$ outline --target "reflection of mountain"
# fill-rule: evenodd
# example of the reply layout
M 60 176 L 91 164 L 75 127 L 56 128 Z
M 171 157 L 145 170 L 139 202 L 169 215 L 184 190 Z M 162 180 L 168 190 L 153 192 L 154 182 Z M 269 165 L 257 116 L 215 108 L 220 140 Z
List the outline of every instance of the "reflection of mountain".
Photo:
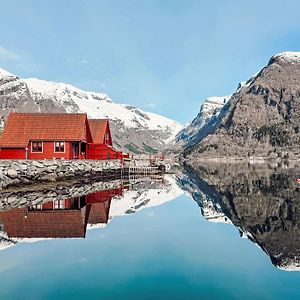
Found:
M 196 175 L 191 172 L 187 173 L 184 173 L 177 176 L 177 184 L 185 191 L 192 196 L 192 198 L 196 201 L 199 206 L 201 210 L 201 214 L 210 222 L 221 222 L 226 223 L 230 222 L 230 221 L 223 212 L 219 202 L 220 195 L 215 191 L 213 187 L 211 187 L 204 181 Z
M 174 178 L 170 177 L 165 179 L 159 178 L 145 178 L 141 177 L 124 181 L 118 180 L 110 182 L 78 183 L 68 187 L 64 186 L 48 187 L 39 191 L 13 192 L 2 193 L 2 211 L 0 211 L 0 251 L 21 241 L 35 241 L 39 239 L 52 238 L 84 238 L 86 234 L 86 229 L 96 228 L 105 226 L 111 218 L 117 216 L 135 212 L 143 208 L 161 204 L 175 198 L 181 194 L 181 190 L 176 185 Z
M 185 187 L 191 185 L 197 186 L 198 194 L 202 193 L 205 197 L 197 197 L 193 192 L 192 197 L 199 203 L 200 207 L 207 206 L 206 201 L 210 202 L 209 206 L 214 208 L 214 212 L 222 212 L 224 216 L 230 220 L 239 230 L 241 234 L 246 236 L 252 241 L 260 246 L 270 257 L 273 264 L 280 268 L 287 270 L 300 270 L 300 187 L 295 180 L 295 174 L 299 174 L 299 168 L 280 168 L 274 169 L 264 165 L 256 166 L 252 166 L 235 164 L 233 165 L 221 165 L 199 166 L 193 169 L 189 168 L 187 170 L 189 177 L 188 184 L 182 183 Z
M 113 198 L 110 215 L 112 217 L 131 214 L 136 212 L 144 208 L 149 207 L 161 205 L 174 199 L 178 197 L 182 194 L 182 190 L 177 186 L 174 176 L 166 176 L 159 180 L 147 177 L 133 185 L 121 198 Z

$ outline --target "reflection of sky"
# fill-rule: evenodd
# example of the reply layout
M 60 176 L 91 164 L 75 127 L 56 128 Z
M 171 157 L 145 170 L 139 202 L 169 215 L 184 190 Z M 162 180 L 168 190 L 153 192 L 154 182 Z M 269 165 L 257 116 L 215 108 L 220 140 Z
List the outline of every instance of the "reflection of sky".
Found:
M 293 273 L 277 270 L 271 263 L 266 254 L 248 240 L 240 238 L 237 229 L 231 225 L 208 223 L 200 214 L 200 210 L 195 203 L 184 195 L 177 199 L 164 205 L 143 210 L 133 215 L 114 218 L 105 229 L 88 231 L 86 240 L 66 239 L 50 240 L 30 244 L 20 243 L 0 253 L 0 299 L 84 299 L 125 299 L 181 299 L 185 297 L 197 299 L 201 298 L 214 299 L 299 299 L 300 293 L 297 289 L 300 273 Z

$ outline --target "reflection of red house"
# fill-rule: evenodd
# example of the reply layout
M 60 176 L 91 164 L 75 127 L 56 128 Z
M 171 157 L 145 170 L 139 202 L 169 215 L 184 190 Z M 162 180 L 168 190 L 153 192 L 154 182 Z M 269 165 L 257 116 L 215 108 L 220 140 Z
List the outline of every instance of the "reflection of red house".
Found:
M 109 211 L 110 207 L 111 199 L 110 199 L 100 203 L 94 203 L 90 205 L 90 212 L 88 222 L 90 224 L 105 224 L 108 222 L 109 216 Z
M 121 186 L 120 188 L 108 190 L 101 191 L 88 195 L 87 196 L 87 202 L 90 206 L 90 210 L 88 223 L 91 224 L 107 223 L 109 218 L 109 212 L 111 201 L 111 199 L 115 196 L 124 194 L 123 193 L 123 189 Z
M 108 159 L 117 158 L 122 159 L 122 153 L 121 153 L 112 148 L 112 140 L 108 120 L 88 120 L 87 114 L 35 113 L 11 113 L 8 118 L 4 131 L 0 139 L 0 159 L 50 159 L 54 158 L 58 159 L 62 158 L 67 159 Z
M 76 198 L 74 199 L 70 199 L 51 202 L 41 205 L 33 206 L 29 208 L 22 208 L 5 211 L 0 212 L 0 217 L 9 238 L 62 238 L 71 237 L 76 238 L 85 237 L 90 206 L 83 205 L 82 198 Z
M 109 211 L 112 198 L 118 195 L 122 195 L 124 190 L 123 186 L 115 189 L 100 191 L 95 193 L 80 197 L 54 201 L 49 202 L 24 208 L 18 208 L 5 211 L 0 211 L 0 220 L 9 238 L 65 238 L 69 237 L 76 238 L 85 238 L 87 223 L 92 224 L 107 223 L 109 218 Z

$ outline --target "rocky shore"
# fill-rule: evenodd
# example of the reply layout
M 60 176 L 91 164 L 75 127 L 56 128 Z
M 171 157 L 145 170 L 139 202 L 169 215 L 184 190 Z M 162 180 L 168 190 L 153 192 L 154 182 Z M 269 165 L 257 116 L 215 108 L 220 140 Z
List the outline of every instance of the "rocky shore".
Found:
M 120 160 L 107 160 L 103 161 L 89 160 L 0 160 L 0 190 L 12 186 L 19 186 L 47 182 L 53 182 L 84 178 L 96 178 L 109 177 L 120 174 L 123 170 Z

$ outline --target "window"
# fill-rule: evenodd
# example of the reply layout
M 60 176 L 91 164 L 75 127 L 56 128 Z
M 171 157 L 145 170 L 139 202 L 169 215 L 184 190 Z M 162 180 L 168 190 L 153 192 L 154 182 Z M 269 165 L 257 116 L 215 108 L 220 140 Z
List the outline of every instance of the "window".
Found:
M 54 203 L 54 209 L 59 209 L 60 207 L 60 200 L 55 200 Z
M 31 149 L 33 153 L 42 153 L 43 151 L 43 142 L 31 142 Z
M 55 141 L 55 152 L 65 152 L 65 142 L 61 141 L 57 141 L 56 143 Z
M 104 140 L 104 144 L 108 144 L 109 142 L 109 137 L 108 133 L 105 133 Z

